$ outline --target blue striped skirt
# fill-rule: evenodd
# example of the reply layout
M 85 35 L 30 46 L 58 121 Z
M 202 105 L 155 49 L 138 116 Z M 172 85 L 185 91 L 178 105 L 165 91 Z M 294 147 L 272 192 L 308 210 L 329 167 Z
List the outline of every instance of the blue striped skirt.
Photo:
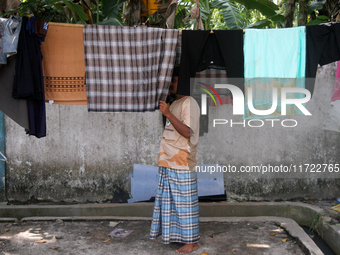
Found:
M 155 199 L 155 203 L 150 233 L 150 239 L 154 239 L 160 235 L 162 235 L 162 243 L 167 244 L 171 242 L 176 242 L 188 244 L 198 242 L 200 237 L 199 232 L 199 211 L 197 187 L 197 173 L 194 171 L 175 169 L 161 167 L 160 176 L 157 192 Z

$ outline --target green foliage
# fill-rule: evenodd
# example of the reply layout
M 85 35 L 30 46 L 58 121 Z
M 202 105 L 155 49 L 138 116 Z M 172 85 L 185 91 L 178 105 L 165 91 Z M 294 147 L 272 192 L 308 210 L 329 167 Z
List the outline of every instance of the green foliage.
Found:
M 272 24 L 270 20 L 266 19 L 265 20 L 261 20 L 247 26 L 246 28 L 264 28 L 268 27 Z
M 76 17 L 78 17 L 81 21 L 84 25 L 89 18 L 84 11 L 84 10 L 81 5 L 76 4 L 69 0 L 62 0 L 67 7 L 70 11 L 74 11 L 77 15 Z M 75 20 L 75 23 L 77 23 L 77 20 Z
M 116 19 L 119 15 L 119 11 L 122 5 L 126 0 L 102 0 L 102 12 L 104 19 L 110 17 L 116 17 Z
M 321 15 L 319 16 L 315 19 L 307 23 L 306 25 L 317 25 L 323 23 L 329 22 L 329 17 L 328 17 L 324 15 Z
M 17 14 L 20 16 L 33 15 L 36 17 L 40 18 L 41 20 L 59 22 L 65 22 L 66 18 L 65 14 L 59 9 L 63 8 L 58 4 L 57 5 L 58 0 L 27 0 L 24 2 L 20 3 L 20 5 L 15 9 L 10 10 L 3 14 L 1 16 L 5 16 L 13 14 Z
M 268 0 L 236 0 L 232 1 L 228 0 L 215 0 L 211 1 L 204 0 L 200 0 L 200 8 L 202 21 L 206 30 L 215 29 L 241 29 L 247 27 L 262 27 L 283 27 L 284 21 L 284 17 L 279 12 L 279 6 Z M 186 14 L 189 14 L 194 3 L 191 3 L 186 0 L 179 1 L 179 9 L 181 12 L 181 16 L 183 16 L 183 10 L 185 10 Z M 191 24 L 186 27 L 192 27 L 195 20 L 191 20 Z M 178 28 L 177 23 L 175 23 L 175 27 Z
M 226 24 L 229 29 L 242 29 L 243 27 L 241 20 L 242 16 L 240 11 L 237 7 L 236 4 L 233 4 L 229 2 L 226 3 L 220 6 L 221 11 L 221 15 L 222 15 Z
M 275 15 L 276 15 L 276 10 L 280 9 L 279 8 L 277 5 L 272 2 L 268 0 L 235 0 L 235 2 L 237 2 L 245 6 L 247 9 L 252 10 L 257 10 L 263 14 L 264 16 L 271 17 Z
M 307 13 L 310 14 L 315 10 L 319 10 L 322 9 L 327 0 L 314 0 L 308 5 L 307 9 Z
M 175 17 L 174 26 L 176 28 L 182 29 L 185 26 L 182 20 L 187 16 L 187 14 L 186 10 L 183 6 L 179 6 Z
M 97 24 L 102 25 L 124 26 L 128 26 L 122 21 L 122 17 L 121 13 L 123 4 L 128 0 L 102 0 L 101 5 L 101 10 L 97 10 L 96 14 L 96 18 L 98 14 Z
M 2 15 L 3 16 L 16 13 L 20 16 L 32 15 L 39 18 L 39 19 L 44 20 L 50 22 L 65 22 L 67 21 L 63 6 L 60 4 L 60 0 L 27 0 L 20 3 L 17 9 L 10 10 Z M 67 7 L 69 11 L 73 11 L 76 14 L 75 19 L 71 20 L 75 23 L 79 22 L 84 23 L 90 18 L 86 14 L 83 9 L 80 5 L 76 4 L 69 0 L 62 0 L 62 1 Z
M 320 228 L 320 222 L 322 218 L 322 214 L 321 213 L 317 213 L 313 219 L 313 221 L 311 225 L 309 230 L 313 231 L 317 231 L 319 234 L 318 228 Z

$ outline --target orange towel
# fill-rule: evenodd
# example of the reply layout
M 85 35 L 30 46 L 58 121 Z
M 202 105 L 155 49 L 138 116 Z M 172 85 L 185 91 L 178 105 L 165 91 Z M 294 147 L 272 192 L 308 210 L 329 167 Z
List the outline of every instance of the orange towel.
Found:
M 45 97 L 46 101 L 53 100 L 55 104 L 82 105 L 86 105 L 87 103 L 85 80 L 85 63 L 83 37 L 83 25 L 55 23 L 50 22 L 47 35 L 41 47 L 43 58 L 42 62 L 45 91 Z

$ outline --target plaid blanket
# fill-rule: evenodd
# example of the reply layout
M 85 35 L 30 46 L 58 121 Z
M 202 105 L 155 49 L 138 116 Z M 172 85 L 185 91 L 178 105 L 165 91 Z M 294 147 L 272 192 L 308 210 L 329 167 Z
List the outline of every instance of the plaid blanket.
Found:
M 178 35 L 178 30 L 143 27 L 123 27 L 92 25 L 85 25 L 83 32 L 85 55 L 86 81 L 88 105 L 88 111 L 101 112 L 136 112 L 153 111 L 158 109 L 159 100 L 165 101 L 170 83 L 176 54 L 176 46 Z

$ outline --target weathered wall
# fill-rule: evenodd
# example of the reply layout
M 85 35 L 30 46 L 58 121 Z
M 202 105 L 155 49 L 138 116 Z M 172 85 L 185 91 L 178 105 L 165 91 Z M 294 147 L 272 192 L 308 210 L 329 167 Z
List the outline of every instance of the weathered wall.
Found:
M 133 164 L 137 163 L 148 164 L 155 164 L 158 154 L 158 150 L 162 127 L 159 112 L 149 113 L 87 113 L 87 106 L 47 105 L 47 137 L 40 139 L 26 136 L 22 128 L 6 117 L 6 138 L 8 163 L 6 168 L 7 172 L 7 196 L 9 201 L 19 201 L 23 202 L 28 200 L 76 202 L 90 202 L 111 200 L 116 190 L 128 191 L 130 183 L 129 173 L 133 173 Z
M 236 166 L 238 170 L 242 166 L 258 166 L 263 165 L 280 166 L 303 165 L 303 171 L 306 170 L 304 164 L 331 164 L 340 163 L 340 133 L 323 129 L 324 124 L 327 120 L 330 107 L 330 102 L 334 87 L 334 81 L 336 66 L 334 62 L 318 69 L 314 93 L 311 100 L 306 104 L 306 108 L 311 112 L 312 116 L 285 116 L 274 119 L 295 119 L 299 125 L 293 128 L 282 127 L 279 122 L 275 122 L 275 129 L 269 123 L 260 128 L 238 125 L 234 125 L 231 129 L 230 124 L 224 125 L 218 125 L 214 128 L 209 125 L 209 131 L 200 142 L 204 147 L 200 146 L 201 163 L 205 163 Z M 249 176 L 245 173 L 225 173 L 225 186 L 228 197 L 238 200 L 283 200 L 303 198 L 308 199 L 332 199 L 339 196 L 340 180 L 340 173 L 333 175 L 318 173 L 312 173 L 297 174 L 283 173 L 279 175 L 275 174 L 253 174 Z M 228 120 L 232 119 L 236 122 L 243 122 L 242 116 L 232 116 L 232 105 L 225 105 L 221 107 L 210 107 L 209 123 L 214 118 L 219 119 L 223 118 Z M 323 178 L 324 176 L 331 177 L 337 176 L 339 178 Z M 259 125 L 257 122 L 251 125 Z
M 8 161 L 6 167 L 7 200 L 11 202 L 44 201 L 63 202 L 84 202 L 110 201 L 117 190 L 129 192 L 130 186 L 129 173 L 133 173 L 133 163 L 157 165 L 159 143 L 163 129 L 160 112 L 146 113 L 87 113 L 87 106 L 47 105 L 47 137 L 40 139 L 26 136 L 23 129 L 6 117 L 6 150 Z M 300 123 L 293 129 L 278 127 L 251 128 L 219 126 L 215 132 L 210 132 L 201 137 L 198 149 L 200 153 L 199 163 L 214 163 L 239 166 L 244 165 L 269 164 L 340 163 L 340 133 L 322 129 L 330 106 L 330 100 L 333 90 L 336 65 L 331 64 L 320 69 L 313 99 L 305 106 L 314 115 L 310 117 L 300 116 L 293 117 Z M 225 175 L 225 187 L 229 198 L 240 200 L 282 200 L 298 198 L 317 199 L 335 198 L 339 195 L 340 179 L 320 179 L 317 174 L 304 178 L 254 178 L 248 179 L 241 175 Z M 230 105 L 217 108 L 210 107 L 210 122 L 214 117 L 221 118 L 221 112 L 225 112 L 227 120 L 232 118 L 236 121 L 242 121 L 242 117 L 232 117 L 232 109 Z

